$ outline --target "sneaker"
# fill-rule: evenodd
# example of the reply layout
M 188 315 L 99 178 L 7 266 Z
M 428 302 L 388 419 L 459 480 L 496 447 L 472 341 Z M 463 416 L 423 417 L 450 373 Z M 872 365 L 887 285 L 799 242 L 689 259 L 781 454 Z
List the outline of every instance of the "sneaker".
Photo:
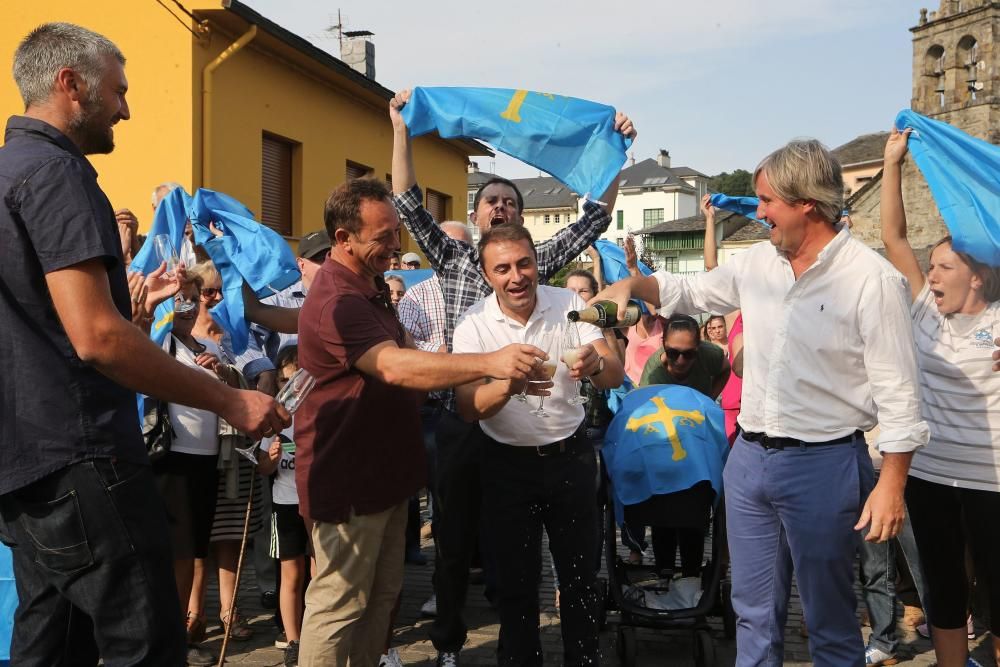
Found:
M 286 636 L 286 632 L 280 632 L 277 636 L 274 642 L 274 648 L 284 649 L 288 647 L 289 643 Z
M 971 614 L 967 617 L 967 638 L 970 640 L 976 639 L 976 635 L 973 623 L 973 618 Z
M 970 657 L 968 657 L 966 665 L 966 667 L 984 667 L 979 662 Z
M 214 654 L 207 650 L 195 645 L 189 645 L 186 657 L 186 664 L 192 666 L 205 666 L 216 665 L 218 659 Z
M 437 605 L 436 594 L 434 594 L 420 607 L 420 616 L 431 618 L 437 616 Z
M 388 652 L 382 655 L 379 662 L 379 667 L 403 667 L 402 661 L 396 649 L 391 647 Z
M 436 663 L 436 667 L 460 667 L 459 652 L 455 652 L 439 652 Z
M 284 652 L 284 659 L 283 663 L 284 667 L 298 667 L 299 649 L 299 640 L 293 640 L 288 642 Z
M 883 651 L 873 646 L 867 646 L 865 653 L 865 663 L 867 667 L 873 667 L 894 665 L 898 662 L 898 658 L 894 655 Z

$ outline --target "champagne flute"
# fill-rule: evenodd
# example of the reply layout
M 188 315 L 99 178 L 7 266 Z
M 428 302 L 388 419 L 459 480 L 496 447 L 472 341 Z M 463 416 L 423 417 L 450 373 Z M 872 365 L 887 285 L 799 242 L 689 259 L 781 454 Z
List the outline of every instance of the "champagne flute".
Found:
M 276 397 L 277 402 L 283 406 L 292 415 L 299 408 L 306 397 L 315 385 L 315 380 L 304 368 L 299 368 L 279 392 Z M 257 452 L 263 439 L 243 448 L 234 447 L 234 451 L 245 457 L 254 464 L 258 463 Z
M 530 379 L 526 382 L 533 384 L 544 384 L 550 382 L 556 373 L 557 365 L 554 361 L 544 361 L 541 367 L 542 372 L 546 375 L 545 379 Z M 544 396 L 539 395 L 539 404 L 537 409 L 531 411 L 530 414 L 542 418 L 547 418 L 551 416 L 544 409 Z
M 561 360 L 570 368 L 579 361 L 582 349 L 578 329 L 576 323 L 571 322 L 567 322 L 563 332 Z M 589 401 L 586 396 L 581 395 L 582 382 L 578 379 L 575 383 L 575 394 L 566 401 L 571 405 L 581 405 Z
M 168 278 L 172 278 L 180 260 L 168 234 L 158 234 L 153 237 L 153 244 L 158 263 L 166 262 L 166 270 L 165 274 Z

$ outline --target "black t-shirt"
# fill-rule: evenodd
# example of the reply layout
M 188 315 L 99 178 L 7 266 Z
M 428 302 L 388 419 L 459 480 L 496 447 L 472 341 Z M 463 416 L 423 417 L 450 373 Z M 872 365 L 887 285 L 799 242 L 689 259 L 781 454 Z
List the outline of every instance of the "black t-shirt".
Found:
M 46 274 L 96 258 L 104 261 L 114 303 L 125 319 L 131 317 L 130 299 L 113 208 L 97 183 L 97 172 L 69 139 L 49 124 L 25 117 L 13 117 L 8 120 L 4 145 L 0 150 L 0 310 L 0 495 L 14 491 L 74 462 L 102 457 L 116 457 L 133 463 L 148 463 L 140 432 L 135 395 L 78 358 L 55 311 L 45 278 Z

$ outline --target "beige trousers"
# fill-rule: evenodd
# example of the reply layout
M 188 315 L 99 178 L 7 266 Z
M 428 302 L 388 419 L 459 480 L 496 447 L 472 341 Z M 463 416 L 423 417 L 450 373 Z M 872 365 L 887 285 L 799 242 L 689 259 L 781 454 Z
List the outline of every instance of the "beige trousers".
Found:
M 392 612 L 403 582 L 407 501 L 400 504 L 377 514 L 351 517 L 347 523 L 336 524 L 316 521 L 311 529 L 311 539 L 316 559 L 316 575 L 307 588 L 299 658 L 300 667 L 374 667 L 384 651 Z

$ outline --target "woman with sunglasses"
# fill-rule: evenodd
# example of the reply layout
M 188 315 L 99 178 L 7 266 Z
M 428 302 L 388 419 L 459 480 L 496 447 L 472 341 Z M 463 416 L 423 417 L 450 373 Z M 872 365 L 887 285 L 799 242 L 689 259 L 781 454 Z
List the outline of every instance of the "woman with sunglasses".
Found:
M 687 315 L 674 315 L 665 321 L 663 328 L 663 349 L 659 355 L 652 355 L 643 369 L 640 386 L 655 384 L 679 384 L 693 388 L 713 399 L 717 399 L 730 375 L 730 366 L 723 349 L 713 344 L 701 340 L 699 325 L 695 319 Z
M 662 353 L 651 355 L 642 372 L 640 387 L 656 384 L 675 384 L 687 386 L 716 400 L 730 376 L 730 366 L 722 349 L 715 345 L 701 340 L 699 323 L 690 316 L 676 314 L 662 322 Z M 681 556 L 681 573 L 684 578 L 700 576 L 704 545 L 704 528 L 669 528 L 654 526 L 652 530 L 652 542 L 656 571 L 674 570 L 676 549 L 679 545 Z M 634 544 L 644 545 L 645 527 L 625 522 L 623 541 L 630 546 Z

